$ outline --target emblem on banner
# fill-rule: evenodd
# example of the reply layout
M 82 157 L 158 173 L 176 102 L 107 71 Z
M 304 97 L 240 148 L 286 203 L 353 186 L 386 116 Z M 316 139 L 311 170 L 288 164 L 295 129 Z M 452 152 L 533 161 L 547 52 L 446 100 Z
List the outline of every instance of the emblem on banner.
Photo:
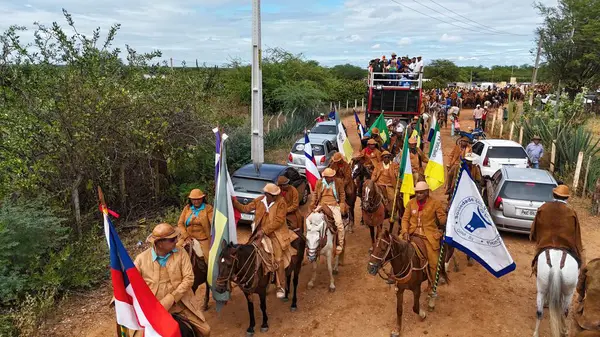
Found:
M 489 214 L 486 209 L 481 199 L 475 197 L 469 196 L 462 199 L 458 204 L 453 216 L 458 225 L 454 229 L 456 234 L 465 240 L 478 244 L 494 247 L 501 244 L 500 235 L 494 226 Z

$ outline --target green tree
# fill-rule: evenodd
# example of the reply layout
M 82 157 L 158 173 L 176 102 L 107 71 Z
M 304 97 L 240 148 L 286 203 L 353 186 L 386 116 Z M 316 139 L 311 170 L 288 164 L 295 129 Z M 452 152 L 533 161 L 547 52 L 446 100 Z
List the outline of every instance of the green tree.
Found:
M 459 80 L 460 68 L 450 60 L 436 59 L 424 68 L 424 77 L 431 80 L 439 83 L 450 82 L 454 82 Z M 447 83 L 442 86 L 445 87 Z
M 544 19 L 544 23 L 538 31 L 538 39 L 541 39 L 542 47 L 542 54 L 545 59 L 549 77 L 555 85 L 560 81 L 573 100 L 576 93 L 580 91 L 582 87 L 597 87 L 600 83 L 600 23 L 600 0 L 559 0 L 556 7 L 545 6 L 541 3 L 535 4 Z
M 366 70 L 354 65 L 348 64 L 343 65 L 337 65 L 329 69 L 332 75 L 339 79 L 354 80 L 362 80 L 366 78 L 368 74 Z

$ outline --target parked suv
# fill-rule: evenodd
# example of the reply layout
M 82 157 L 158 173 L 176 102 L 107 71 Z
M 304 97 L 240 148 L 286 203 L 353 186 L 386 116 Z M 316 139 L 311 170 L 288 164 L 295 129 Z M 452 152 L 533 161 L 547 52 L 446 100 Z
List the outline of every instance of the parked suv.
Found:
M 237 200 L 244 205 L 247 204 L 257 197 L 263 195 L 263 188 L 268 183 L 276 183 L 279 176 L 286 176 L 290 181 L 290 185 L 295 187 L 298 191 L 301 205 L 305 204 L 308 200 L 310 192 L 306 178 L 299 173 L 296 169 L 282 165 L 274 164 L 263 164 L 258 172 L 255 169 L 253 164 L 247 164 L 233 173 L 231 177 Z M 242 213 L 240 222 L 250 223 L 254 221 L 254 213 Z
M 475 156 L 474 164 L 479 165 L 483 177 L 490 177 L 496 173 L 501 167 L 510 167 L 525 168 L 529 167 L 529 158 L 523 147 L 518 143 L 513 141 L 500 139 L 488 139 L 478 141 L 473 145 L 472 149 Z
M 548 201 L 554 200 L 552 190 L 557 186 L 557 182 L 548 171 L 535 169 L 510 167 L 503 167 L 490 178 L 486 179 L 486 184 L 483 190 L 483 195 L 484 201 L 488 207 L 491 216 L 498 229 L 510 232 L 529 234 L 532 223 L 538 208 Z
M 328 166 L 333 156 L 338 150 L 330 140 L 319 135 L 310 134 L 309 138 L 312 148 L 312 154 L 315 159 L 318 171 L 321 172 Z M 304 151 L 305 143 L 305 138 L 303 137 L 295 142 L 288 156 L 288 161 L 287 165 L 296 168 L 300 173 L 305 174 L 305 159 L 306 159 Z

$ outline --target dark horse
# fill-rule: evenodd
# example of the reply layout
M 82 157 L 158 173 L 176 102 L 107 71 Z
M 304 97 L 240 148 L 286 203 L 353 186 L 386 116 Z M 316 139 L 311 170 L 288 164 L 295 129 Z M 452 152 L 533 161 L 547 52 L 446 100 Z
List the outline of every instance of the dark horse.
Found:
M 208 304 L 210 296 L 210 289 L 207 282 L 207 272 L 208 268 L 206 263 L 203 257 L 198 256 L 193 249 L 193 246 L 191 242 L 187 242 L 183 247 L 190 257 L 191 262 L 194 274 L 194 282 L 192 286 L 192 290 L 195 294 L 200 285 L 205 284 L 205 295 L 203 300 L 203 304 L 201 308 L 204 311 L 208 310 Z
M 391 274 L 386 276 L 388 281 L 391 281 L 396 284 L 397 308 L 397 317 L 396 326 L 390 336 L 395 337 L 400 336 L 402 328 L 403 300 L 403 292 L 408 289 L 412 291 L 414 296 L 413 311 L 417 314 L 424 320 L 427 315 L 426 311 L 420 308 L 421 283 L 428 280 L 426 271 L 428 264 L 421 261 L 417 254 L 414 246 L 410 243 L 400 239 L 385 229 L 378 240 L 367 266 L 368 273 L 372 275 L 381 274 L 383 267 L 389 263 L 392 267 Z
M 269 328 L 268 323 L 266 300 L 266 296 L 267 288 L 271 281 L 273 273 L 269 272 L 265 273 L 263 267 L 261 254 L 264 254 L 262 250 L 257 247 L 258 243 L 251 241 L 253 243 L 242 245 L 235 245 L 230 243 L 223 249 L 219 263 L 219 274 L 216 284 L 215 291 L 219 292 L 223 292 L 230 289 L 230 282 L 236 283 L 244 293 L 246 297 L 250 319 L 250 323 L 246 335 L 249 337 L 254 335 L 256 326 L 254 311 L 254 304 L 252 300 L 252 294 L 258 294 L 260 301 L 260 308 L 262 312 L 263 320 L 261 326 L 261 332 L 267 332 Z M 291 246 L 297 250 L 297 255 L 293 256 L 290 264 L 286 270 L 286 285 L 284 301 L 288 300 L 288 296 L 290 289 L 290 282 L 293 272 L 294 274 L 293 283 L 294 287 L 291 311 L 297 311 L 297 290 L 298 280 L 302 265 L 306 243 L 301 237 L 291 242 Z

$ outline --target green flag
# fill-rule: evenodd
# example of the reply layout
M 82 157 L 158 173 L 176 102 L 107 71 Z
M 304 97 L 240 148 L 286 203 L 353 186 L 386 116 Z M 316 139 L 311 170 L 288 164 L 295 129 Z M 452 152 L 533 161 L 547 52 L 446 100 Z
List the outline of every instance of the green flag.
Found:
M 385 120 L 383 114 L 380 114 L 379 116 L 371 126 L 369 130 L 369 133 L 373 134 L 372 133 L 373 128 L 377 128 L 379 131 L 380 136 L 384 142 L 384 145 L 389 145 L 390 137 L 389 131 Z

